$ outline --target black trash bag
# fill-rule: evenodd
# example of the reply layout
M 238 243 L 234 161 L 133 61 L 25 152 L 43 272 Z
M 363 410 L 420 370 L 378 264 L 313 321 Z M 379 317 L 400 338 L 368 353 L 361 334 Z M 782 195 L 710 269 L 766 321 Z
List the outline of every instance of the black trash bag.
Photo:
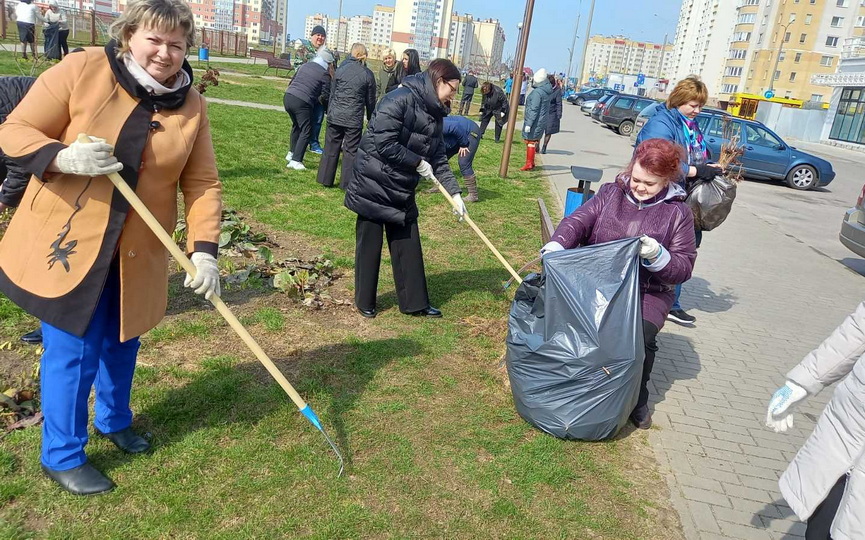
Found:
M 736 182 L 723 175 L 717 175 L 710 181 L 699 181 L 690 189 L 686 202 L 693 211 L 696 229 L 710 231 L 722 224 L 729 214 L 736 196 L 737 188 Z
M 612 437 L 624 426 L 637 401 L 644 357 L 644 347 L 639 278 L 639 239 L 627 239 L 544 255 L 544 273 L 528 276 L 518 289 L 510 311 L 507 341 L 507 368 L 516 409 L 525 420 L 541 430 L 560 438 L 594 441 Z

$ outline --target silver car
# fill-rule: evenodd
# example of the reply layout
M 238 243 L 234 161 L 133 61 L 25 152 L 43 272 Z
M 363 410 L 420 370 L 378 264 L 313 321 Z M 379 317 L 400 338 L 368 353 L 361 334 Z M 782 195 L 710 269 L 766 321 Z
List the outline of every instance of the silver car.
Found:
M 593 108 L 597 102 L 597 100 L 591 100 L 587 101 L 584 101 L 580 107 L 582 112 L 587 115 L 591 115 L 590 114 Z
M 855 206 L 846 212 L 842 222 L 839 238 L 842 244 L 861 257 L 865 257 L 865 208 L 863 208 L 863 200 L 865 200 L 865 187 L 864 185 Z

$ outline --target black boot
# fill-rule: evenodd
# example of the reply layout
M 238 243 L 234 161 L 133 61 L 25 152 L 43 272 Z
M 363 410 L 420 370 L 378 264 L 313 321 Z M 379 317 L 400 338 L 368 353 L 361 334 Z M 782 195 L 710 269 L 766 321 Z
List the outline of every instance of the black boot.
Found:
M 64 489 L 70 493 L 77 495 L 93 495 L 107 492 L 112 490 L 116 486 L 113 482 L 94 467 L 87 462 L 82 465 L 75 468 L 63 471 L 58 471 L 50 469 L 42 465 L 42 469 L 45 474 Z
M 111 433 L 106 433 L 98 432 L 103 436 L 111 441 L 122 451 L 132 454 L 142 453 L 148 451 L 151 447 L 150 443 L 145 439 L 137 434 L 130 427 L 119 431 Z
M 35 330 L 25 334 L 20 337 L 21 341 L 28 344 L 41 344 L 43 340 L 42 332 L 41 327 Z
M 546 154 L 547 150 L 547 142 L 544 142 L 541 149 L 541 154 Z

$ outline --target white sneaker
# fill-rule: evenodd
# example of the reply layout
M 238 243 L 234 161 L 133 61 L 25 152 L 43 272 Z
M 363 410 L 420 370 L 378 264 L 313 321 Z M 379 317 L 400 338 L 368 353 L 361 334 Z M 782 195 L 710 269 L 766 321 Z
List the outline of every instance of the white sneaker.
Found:
M 285 159 L 288 162 L 292 161 L 293 155 L 292 151 L 290 151 L 286 154 Z
M 306 168 L 301 162 L 297 162 L 297 161 L 292 160 L 287 164 L 287 168 L 295 170 L 306 170 Z

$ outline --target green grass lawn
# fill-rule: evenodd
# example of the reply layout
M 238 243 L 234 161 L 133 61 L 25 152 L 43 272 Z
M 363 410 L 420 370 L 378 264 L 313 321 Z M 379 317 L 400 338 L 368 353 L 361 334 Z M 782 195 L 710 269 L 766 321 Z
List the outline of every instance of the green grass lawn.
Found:
M 89 459 L 118 482 L 118 490 L 92 499 L 64 494 L 39 473 L 40 430 L 34 427 L 9 434 L 0 445 L 0 538 L 358 538 L 362 537 L 513 538 L 680 538 L 679 528 L 643 432 L 606 443 L 564 442 L 536 431 L 515 414 L 501 359 L 512 290 L 501 290 L 508 274 L 467 226 L 457 222 L 440 195 L 419 194 L 420 227 L 432 304 L 444 310 L 444 319 L 423 320 L 399 314 L 386 250 L 383 263 L 376 320 L 363 319 L 344 304 L 312 310 L 271 289 L 228 290 L 223 297 L 318 414 L 348 460 L 346 475 L 336 479 L 336 463 L 326 444 L 210 307 L 180 286 L 181 274 L 171 277 L 169 314 L 159 327 L 144 337 L 133 393 L 136 428 L 152 435 L 153 453 L 134 457 L 120 454 L 104 439 L 91 437 Z M 342 275 L 331 287 L 334 298 L 352 299 L 355 215 L 343 207 L 340 189 L 324 189 L 314 181 L 319 158 L 307 153 L 307 171 L 286 171 L 284 158 L 291 121 L 285 113 L 210 104 L 209 112 L 226 205 L 238 210 L 254 229 L 268 232 L 283 257 L 324 254 L 335 261 Z M 536 198 L 555 208 L 542 172 L 519 173 L 524 147 L 515 142 L 507 180 L 496 176 L 503 145 L 484 140 L 475 162 L 482 201 L 468 205 L 472 217 L 515 268 L 536 257 L 540 244 Z M 15 339 L 35 322 L 0 296 L 0 342 Z M 17 346 L 13 354 L 34 354 Z

